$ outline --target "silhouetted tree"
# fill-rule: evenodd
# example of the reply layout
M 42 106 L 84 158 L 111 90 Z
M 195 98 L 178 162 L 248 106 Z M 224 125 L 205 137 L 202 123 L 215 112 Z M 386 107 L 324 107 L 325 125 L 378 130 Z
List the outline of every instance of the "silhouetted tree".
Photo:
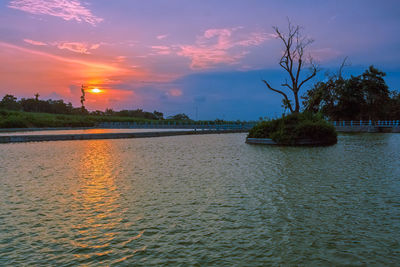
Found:
M 183 113 L 179 113 L 181 114 L 172 115 L 174 116 L 169 116 L 168 119 L 177 120 L 191 120 L 188 115 L 187 115 Z
M 116 113 L 110 108 L 106 108 L 105 113 L 105 115 L 110 116 L 114 115 Z
M 92 112 L 91 111 L 90 115 L 100 116 L 104 116 L 105 114 L 106 113 L 99 110 L 97 110 Z
M 164 116 L 162 112 L 154 111 L 153 113 L 156 119 L 159 120 L 163 120 L 164 119 L 163 115 Z
M 396 100 L 398 96 L 394 93 L 391 94 L 384 80 L 385 73 L 372 66 L 370 66 L 364 73 L 358 76 L 352 76 L 348 79 L 344 79 L 341 75 L 333 75 L 325 82 L 317 82 L 314 87 L 307 91 L 305 95 L 303 104 L 306 111 L 316 112 L 320 112 L 326 116 L 333 120 L 356 120 L 360 119 L 367 120 L 381 120 L 393 118 L 392 114 L 396 114 L 397 104 Z
M 371 66 L 361 75 L 361 79 L 359 81 L 364 100 L 365 105 L 360 108 L 364 118 L 375 119 L 385 119 L 389 111 L 390 93 L 389 89 L 384 80 L 385 73 L 377 69 L 373 66 Z
M 20 103 L 17 102 L 17 98 L 15 96 L 8 94 L 6 94 L 0 102 L 0 108 L 4 109 L 13 110 L 20 110 L 21 108 L 21 107 Z
M 340 67 L 336 73 L 327 73 L 326 82 L 318 82 L 302 96 L 304 109 L 305 111 L 314 113 L 321 112 L 329 117 L 333 118 L 338 116 L 336 107 L 338 103 L 339 97 L 338 92 L 343 91 L 346 81 L 342 76 L 343 70 L 347 65 L 346 62 L 348 58 L 345 57 Z
M 293 93 L 294 101 L 294 107 L 286 93 L 282 90 L 276 89 L 269 84 L 266 80 L 262 80 L 270 90 L 280 94 L 283 96 L 283 105 L 289 109 L 293 113 L 298 113 L 300 110 L 299 95 L 299 91 L 304 84 L 315 76 L 318 70 L 310 55 L 307 60 L 305 52 L 306 47 L 314 41 L 301 35 L 301 27 L 292 25 L 290 21 L 288 21 L 288 33 L 286 34 L 280 31 L 279 27 L 273 27 L 277 38 L 281 40 L 284 46 L 283 53 L 279 63 L 281 66 L 289 76 L 289 81 L 286 79 L 284 83 L 281 84 L 282 87 L 285 87 Z M 307 64 L 310 70 L 304 77 L 301 73 L 303 69 L 307 67 Z
M 392 120 L 399 120 L 400 118 L 400 93 L 395 91 L 393 91 L 392 93 L 391 91 L 391 96 L 389 114 L 389 119 Z

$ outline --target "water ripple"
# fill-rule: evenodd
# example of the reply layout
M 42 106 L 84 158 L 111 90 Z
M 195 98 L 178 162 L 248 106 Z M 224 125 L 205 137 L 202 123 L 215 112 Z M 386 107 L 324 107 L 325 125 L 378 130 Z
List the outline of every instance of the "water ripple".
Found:
M 400 258 L 400 134 L 382 134 L 340 135 L 338 145 L 330 147 L 306 148 L 254 146 L 244 144 L 245 134 L 228 134 L 224 135 L 186 136 L 147 139 L 76 141 L 0 145 L 0 265 L 122 266 L 197 265 L 244 265 L 248 266 L 283 265 L 397 265 Z

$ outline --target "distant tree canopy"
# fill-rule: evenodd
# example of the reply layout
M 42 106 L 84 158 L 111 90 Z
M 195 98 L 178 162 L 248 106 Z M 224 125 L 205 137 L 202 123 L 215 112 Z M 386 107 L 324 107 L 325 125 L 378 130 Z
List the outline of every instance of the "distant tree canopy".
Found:
M 174 116 L 169 116 L 168 119 L 176 120 L 180 120 L 185 121 L 191 120 L 188 115 L 187 115 L 183 113 L 179 113 L 181 114 L 172 115 Z
M 12 95 L 6 94 L 0 102 L 0 108 L 10 110 L 20 110 L 21 108 L 21 107 L 20 103 L 17 102 L 17 98 Z
M 102 113 L 98 111 L 95 112 L 100 113 L 99 115 L 113 116 L 130 117 L 141 118 L 156 120 L 161 120 L 165 118 L 163 118 L 163 114 L 162 112 L 154 111 L 153 113 L 144 111 L 142 109 L 130 110 L 113 111 L 112 109 L 106 109 L 104 113 Z
M 384 80 L 385 73 L 372 66 L 370 66 L 364 73 L 358 76 L 352 76 L 348 79 L 344 79 L 341 74 L 335 75 L 331 75 L 326 81 L 316 83 L 303 97 L 304 111 L 320 112 L 325 116 L 332 120 L 392 120 L 400 118 L 400 97 L 399 93 L 390 91 Z
M 71 103 L 66 103 L 62 100 L 51 100 L 53 99 L 45 100 L 38 100 L 39 94 L 35 94 L 35 98 L 22 98 L 21 100 L 17 100 L 15 96 L 7 94 L 3 98 L 0 102 L 0 109 L 12 110 L 30 112 L 37 112 L 59 114 L 81 114 L 82 112 L 80 108 L 74 108 Z M 89 113 L 86 109 L 84 113 Z
M 85 107 L 74 108 L 71 103 L 66 103 L 62 100 L 39 100 L 39 94 L 35 94 L 35 98 L 23 98 L 19 101 L 14 95 L 6 94 L 0 102 L 0 109 L 21 111 L 30 112 L 52 113 L 55 114 L 73 114 L 105 116 L 114 116 L 129 117 L 142 118 L 156 120 L 160 120 L 164 119 L 162 112 L 154 111 L 153 113 L 144 111 L 142 109 L 130 110 L 113 111 L 112 109 L 106 109 L 105 112 L 97 110 L 92 112 L 87 111 Z

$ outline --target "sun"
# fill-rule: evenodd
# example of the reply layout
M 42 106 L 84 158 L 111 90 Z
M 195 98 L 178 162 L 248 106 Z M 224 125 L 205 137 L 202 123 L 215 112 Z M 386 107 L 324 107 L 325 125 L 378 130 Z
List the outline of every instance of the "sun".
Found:
M 93 93 L 99 93 L 102 91 L 100 89 L 96 88 L 95 88 L 90 91 Z

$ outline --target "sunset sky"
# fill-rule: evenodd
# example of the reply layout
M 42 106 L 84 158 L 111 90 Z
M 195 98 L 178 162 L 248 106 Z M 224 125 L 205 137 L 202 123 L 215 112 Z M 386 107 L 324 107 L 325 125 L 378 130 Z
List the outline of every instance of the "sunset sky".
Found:
M 260 80 L 265 78 L 278 87 L 284 76 L 278 66 L 281 44 L 274 36 L 272 26 L 277 26 L 286 30 L 288 17 L 295 24 L 302 25 L 304 34 L 316 40 L 308 50 L 321 67 L 321 74 L 306 86 L 324 78 L 323 74 L 328 70 L 335 70 L 347 55 L 351 64 L 346 70 L 347 75 L 359 75 L 371 64 L 386 72 L 389 88 L 398 90 L 400 86 L 400 1 L 321 1 L 211 0 L 0 0 L 0 96 L 10 93 L 18 97 L 31 97 L 38 92 L 42 99 L 63 99 L 79 106 L 81 84 L 101 89 L 101 93 L 87 95 L 86 107 L 90 110 L 112 108 L 116 110 L 141 108 L 147 111 L 159 110 L 167 115 L 185 113 L 194 119 L 197 106 L 199 119 L 217 119 L 244 120 L 257 119 L 261 116 L 276 116 L 282 113 L 280 97 L 267 89 Z

